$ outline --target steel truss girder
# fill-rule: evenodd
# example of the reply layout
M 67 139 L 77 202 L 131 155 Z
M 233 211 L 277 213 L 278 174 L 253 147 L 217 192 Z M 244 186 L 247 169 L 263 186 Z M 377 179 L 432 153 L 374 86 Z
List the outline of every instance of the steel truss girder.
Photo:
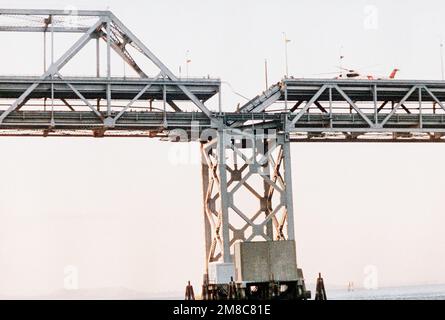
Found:
M 439 105 L 441 109 L 445 111 L 444 105 L 431 90 L 425 84 L 416 84 L 406 90 L 403 96 L 393 104 L 391 111 L 383 116 L 379 114 L 388 101 L 384 101 L 379 108 L 377 107 L 378 101 L 377 85 L 373 84 L 372 89 L 374 112 L 373 114 L 365 113 L 357 103 L 350 98 L 338 84 L 324 84 L 309 100 L 303 108 L 296 113 L 291 112 L 289 115 L 290 122 L 288 128 L 288 132 L 334 132 L 338 131 L 371 132 L 375 133 L 392 131 L 394 132 L 410 130 L 415 133 L 419 127 L 424 132 L 432 131 L 438 132 L 444 129 L 440 127 L 430 126 L 424 130 L 423 125 L 424 118 L 435 119 L 442 123 L 441 117 L 444 115 L 436 116 L 436 111 L 432 114 L 426 114 L 422 113 L 423 96 L 421 92 L 425 92 L 428 97 L 427 102 Z M 329 110 L 327 120 L 329 120 L 329 125 L 323 125 L 321 130 L 318 128 L 311 128 L 307 126 L 307 121 L 314 118 L 323 118 L 324 116 L 319 114 L 309 115 L 309 107 L 313 104 L 318 103 L 322 94 L 329 88 Z M 352 116 L 352 121 L 348 124 L 337 121 L 338 119 L 345 118 L 345 113 L 337 112 L 333 112 L 332 107 L 333 102 L 332 93 L 333 88 L 343 97 L 345 103 L 355 110 L 358 117 Z M 408 108 L 405 104 L 417 90 L 417 99 L 418 121 L 412 122 L 415 117 L 409 117 L 411 124 L 401 123 L 400 118 L 406 118 L 398 112 L 399 108 L 403 109 L 407 114 L 415 113 L 413 108 Z M 322 113 L 327 113 L 323 109 Z M 432 110 L 436 110 L 434 106 Z M 364 101 L 365 103 L 370 101 Z M 334 126 L 335 122 L 336 128 Z
M 103 18 L 99 18 L 99 20 L 77 41 L 72 45 L 70 49 L 65 52 L 60 59 L 53 63 L 48 69 L 40 78 L 40 79 L 31 85 L 6 111 L 1 114 L 0 119 L 0 125 L 6 117 L 20 105 L 42 81 L 47 79 L 55 75 L 65 65 L 87 44 L 91 37 L 91 35 L 94 31 L 102 26 L 104 22 Z
M 52 10 L 44 9 L 0 9 L 0 15 L 4 15 L 25 16 L 29 15 L 32 16 L 69 16 L 73 15 L 73 11 L 69 10 L 51 9 Z M 89 16 L 96 17 L 104 16 L 106 17 L 112 15 L 111 11 L 105 10 L 76 10 L 75 13 L 78 16 Z
M 12 112 L 21 108 L 41 84 L 51 82 L 51 94 L 48 98 L 54 101 L 54 85 L 52 81 L 56 78 L 62 79 L 61 70 L 92 38 L 102 39 L 107 42 L 108 54 L 107 80 L 111 80 L 110 75 L 110 62 L 109 53 L 110 49 L 115 50 L 122 59 L 131 66 L 142 79 L 146 79 L 147 75 L 142 70 L 127 50 L 126 45 L 132 46 L 152 62 L 160 70 L 156 80 L 160 77 L 169 87 L 175 86 L 203 113 L 210 118 L 211 114 L 210 110 L 205 106 L 203 101 L 208 99 L 201 100 L 188 85 L 181 81 L 114 15 L 108 11 L 76 11 L 72 12 L 61 10 L 0 10 L 0 16 L 40 16 L 42 25 L 38 27 L 43 32 L 84 32 L 80 38 L 60 59 L 55 62 L 34 82 L 22 92 L 10 106 L 0 116 L 0 126 Z M 72 27 L 48 25 L 48 20 L 50 24 L 57 20 L 53 17 L 70 15 L 97 18 L 96 22 L 89 27 L 80 29 L 76 26 Z M 107 117 L 103 117 L 103 128 L 107 129 L 114 126 L 123 113 L 119 111 L 117 119 L 111 116 L 111 97 L 113 96 L 111 84 L 107 84 Z M 66 85 L 91 109 L 92 105 L 72 83 L 65 81 Z M 128 110 L 132 103 L 138 100 L 150 86 L 146 85 L 122 111 Z M 173 101 L 171 97 L 167 97 L 165 93 L 166 88 L 164 84 L 164 91 L 163 98 L 170 99 L 163 104 L 168 103 L 176 111 L 182 111 Z M 5 31 L 10 27 L 12 31 L 17 31 L 14 26 L 3 26 L 0 30 Z M 99 110 L 93 109 L 92 112 L 99 114 Z M 23 31 L 38 31 L 36 30 L 27 30 L 24 26 Z
M 265 240 L 269 241 L 289 239 L 294 241 L 292 191 L 289 144 L 284 135 L 267 132 L 263 134 L 243 132 L 236 130 L 218 130 L 217 138 L 201 145 L 203 184 L 204 212 L 205 219 L 206 259 L 207 263 L 219 261 L 232 263 L 233 245 L 237 241 Z M 251 208 L 245 207 L 246 202 L 257 204 Z
M 282 80 L 279 92 L 276 84 L 261 95 L 256 97 L 240 108 L 239 112 L 244 113 L 253 110 L 260 110 L 265 113 L 281 113 L 286 114 L 285 120 L 281 122 L 284 131 L 293 136 L 291 141 L 309 140 L 313 138 L 328 140 L 328 137 L 343 141 L 350 141 L 351 136 L 355 139 L 363 135 L 373 135 L 379 139 L 382 135 L 391 136 L 393 141 L 399 138 L 424 141 L 430 138 L 434 140 L 443 140 L 445 108 L 445 83 L 441 81 L 399 80 L 345 80 L 323 79 L 299 79 L 287 78 Z M 279 128 L 278 124 L 274 127 L 273 123 L 265 121 L 261 122 L 247 120 L 227 123 L 231 126 L 239 128 Z M 294 137 L 303 135 L 308 135 L 302 139 Z M 271 108 L 279 104 L 279 108 Z M 342 134 L 347 138 L 342 140 Z
M 178 79 L 148 48 L 113 14 L 111 12 L 111 19 L 116 28 L 120 29 L 122 33 L 126 35 L 126 37 L 130 43 L 155 64 L 166 77 L 173 81 L 178 81 Z M 211 117 L 211 113 L 203 103 L 185 86 L 179 83 L 178 86 L 198 108 L 209 117 Z

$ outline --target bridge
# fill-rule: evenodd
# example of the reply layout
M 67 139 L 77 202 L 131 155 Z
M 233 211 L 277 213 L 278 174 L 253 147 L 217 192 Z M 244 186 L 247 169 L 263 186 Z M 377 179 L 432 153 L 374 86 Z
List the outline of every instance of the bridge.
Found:
M 43 74 L 36 76 L 0 76 L 0 136 L 75 136 L 105 138 L 110 137 L 130 137 L 153 138 L 175 142 L 200 141 L 202 161 L 203 211 L 207 276 L 211 267 L 218 263 L 227 266 L 233 265 L 235 246 L 239 240 L 245 242 L 264 240 L 275 242 L 295 240 L 293 214 L 290 142 L 445 142 L 445 82 L 416 80 L 353 80 L 284 78 L 243 105 L 228 112 L 221 109 L 221 80 L 207 77 L 197 78 L 182 78 L 177 76 L 133 33 L 110 11 L 19 10 L 3 9 L 0 13 L 0 32 L 44 33 L 45 63 Z M 91 41 L 96 42 L 96 76 L 78 77 L 64 75 L 62 68 Z M 53 48 L 54 33 L 79 33 L 79 39 L 56 61 L 52 48 L 50 61 L 47 65 L 47 34 Z M 111 77 L 111 54 L 114 50 L 138 77 Z M 106 49 L 106 70 L 100 70 L 100 50 L 102 44 Z M 143 70 L 140 59 L 152 65 L 156 72 L 150 73 Z M 247 199 L 256 205 L 256 209 L 243 209 L 241 203 Z M 298 270 L 300 285 L 303 279 L 302 272 Z

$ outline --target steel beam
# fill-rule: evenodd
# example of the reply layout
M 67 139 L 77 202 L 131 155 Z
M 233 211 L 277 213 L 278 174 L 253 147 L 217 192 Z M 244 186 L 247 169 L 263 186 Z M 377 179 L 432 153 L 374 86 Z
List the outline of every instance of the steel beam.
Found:
M 57 16 L 98 16 L 96 17 L 105 16 L 111 16 L 111 11 L 91 10 L 74 10 L 76 11 L 68 10 L 59 10 L 37 9 L 0 9 L 0 15 L 18 15 L 16 16 L 25 15 L 33 15 L 50 16 L 48 15 Z
M 47 27 L 18 26 L 0 26 L 0 32 L 30 32 L 34 33 L 36 32 L 40 33 L 47 32 Z M 88 31 L 88 27 L 68 27 L 57 26 L 53 27 L 53 32 L 58 33 L 84 33 Z

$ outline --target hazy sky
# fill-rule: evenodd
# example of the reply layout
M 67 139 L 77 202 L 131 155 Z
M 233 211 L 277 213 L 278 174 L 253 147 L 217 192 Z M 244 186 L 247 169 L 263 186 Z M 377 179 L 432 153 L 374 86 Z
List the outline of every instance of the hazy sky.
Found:
M 189 278 L 198 288 L 201 283 L 204 257 L 201 177 L 199 164 L 175 164 L 171 156 L 177 145 L 146 139 L 36 138 L 1 138 L 0 221 L 0 295 L 27 294 L 43 294 L 63 288 L 64 268 L 70 265 L 78 267 L 80 288 L 122 287 L 148 292 L 181 291 Z M 253 97 L 264 89 L 264 58 L 269 62 L 269 83 L 278 82 L 284 73 L 283 30 L 291 41 L 289 45 L 289 74 L 300 76 L 335 71 L 341 46 L 345 65 L 386 76 L 393 67 L 401 68 L 400 78 L 437 79 L 441 78 L 439 44 L 445 29 L 443 1 L 243 1 L 49 1 L 31 1 L 0 1 L 0 7 L 46 8 L 111 9 L 176 74 L 181 64 L 184 71 L 186 51 L 190 49 L 190 75 L 220 77 L 246 96 Z M 443 191 L 445 150 L 442 144 L 317 144 L 292 144 L 294 196 L 298 261 L 308 281 L 313 282 L 319 270 L 324 274 L 326 285 L 346 285 L 350 280 L 360 286 L 364 278 L 364 268 L 369 265 L 377 266 L 379 286 L 445 282 L 445 237 L 443 233 L 445 222 Z M 0 34 L 3 42 L 8 44 L 0 53 L 0 74 L 38 74 L 42 69 L 42 35 Z M 79 65 L 67 65 L 67 72 L 93 72 L 94 62 L 87 50 L 78 60 Z M 236 104 L 244 101 L 224 86 L 223 110 L 234 110 Z M 77 36 L 56 40 L 56 53 L 60 54 Z M 370 8 L 377 13 L 377 25 L 368 22 Z M 122 73 L 123 68 L 116 58 L 112 74 Z M 187 145 L 191 154 L 198 154 L 198 144 Z

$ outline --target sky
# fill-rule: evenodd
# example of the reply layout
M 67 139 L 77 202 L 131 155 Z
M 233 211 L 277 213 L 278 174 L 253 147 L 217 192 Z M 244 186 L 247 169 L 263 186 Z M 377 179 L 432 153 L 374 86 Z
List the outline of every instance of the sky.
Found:
M 204 267 L 203 222 L 200 165 L 192 161 L 178 164 L 173 157 L 177 144 L 145 139 L 40 138 L 1 138 L 0 219 L 0 296 L 49 294 L 63 290 L 67 267 L 76 267 L 80 289 L 120 288 L 149 293 L 183 291 L 188 279 L 199 288 Z M 405 79 L 441 79 L 439 45 L 445 29 L 441 13 L 445 8 L 443 1 L 354 1 L 350 0 L 316 1 L 173 1 L 22 1 L 14 2 L 0 1 L 2 8 L 111 9 L 174 73 L 184 72 L 187 50 L 192 61 L 189 66 L 189 75 L 219 77 L 245 96 L 253 97 L 265 89 L 264 60 L 268 61 L 269 83 L 278 82 L 285 73 L 283 31 L 291 41 L 288 46 L 289 74 L 298 77 L 308 77 L 337 70 L 340 54 L 345 56 L 342 65 L 378 75 L 387 75 L 395 66 L 401 70 L 399 77 Z M 358 287 L 363 284 L 370 266 L 378 271 L 378 286 L 445 283 L 445 251 L 443 190 L 445 150 L 442 144 L 296 144 L 292 145 L 293 190 L 298 263 L 308 282 L 314 282 L 319 271 L 323 273 L 327 287 L 345 286 L 352 280 Z M 1 33 L 0 37 L 7 46 L 0 54 L 0 74 L 39 74 L 42 70 L 42 36 Z M 93 73 L 94 67 L 90 47 L 67 67 L 66 73 Z M 245 101 L 223 84 L 222 109 L 229 111 Z M 56 37 L 56 55 L 60 55 L 77 37 Z M 192 143 L 185 147 L 191 159 L 199 152 L 198 144 Z M 113 75 L 123 73 L 123 65 L 114 56 Z

